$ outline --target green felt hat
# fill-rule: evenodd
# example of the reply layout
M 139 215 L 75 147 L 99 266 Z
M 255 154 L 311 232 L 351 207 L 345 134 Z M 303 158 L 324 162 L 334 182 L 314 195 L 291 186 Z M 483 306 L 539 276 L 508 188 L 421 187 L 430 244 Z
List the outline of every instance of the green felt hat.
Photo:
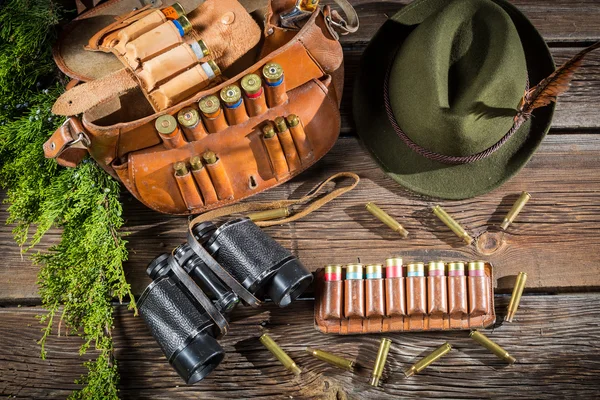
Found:
M 446 199 L 464 199 L 486 193 L 504 183 L 524 166 L 549 130 L 555 104 L 534 110 L 533 117 L 520 126 L 513 123 L 517 107 L 527 87 L 533 86 L 553 72 L 555 68 L 550 52 L 541 36 L 526 17 L 506 0 L 416 0 L 397 13 L 383 25 L 368 46 L 363 55 L 353 94 L 353 110 L 357 131 L 362 141 L 387 173 L 400 184 L 418 193 Z

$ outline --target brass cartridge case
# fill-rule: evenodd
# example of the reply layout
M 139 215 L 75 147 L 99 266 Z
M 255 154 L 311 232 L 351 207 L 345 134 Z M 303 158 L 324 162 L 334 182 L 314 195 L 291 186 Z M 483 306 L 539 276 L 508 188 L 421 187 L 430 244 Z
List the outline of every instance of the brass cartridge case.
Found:
M 434 214 L 446 225 L 459 237 L 468 245 L 469 245 L 473 242 L 473 238 L 469 235 L 463 227 L 448 214 L 438 204 L 432 208 Z
M 510 364 L 516 363 L 516 359 L 500 346 L 494 342 L 486 336 L 478 331 L 471 331 L 470 336 L 471 338 L 496 355 L 496 356 Z
M 399 223 L 392 217 L 372 202 L 368 202 L 365 206 L 368 211 L 374 216 L 382 222 L 393 230 L 398 233 L 405 238 L 408 236 L 408 231 Z
M 339 368 L 354 372 L 355 362 L 347 359 L 325 351 L 318 349 L 307 348 L 306 351 L 314 357 Z
M 175 174 L 178 176 L 183 176 L 187 174 L 188 172 L 188 170 L 186 164 L 183 162 L 176 162 L 174 165 Z
M 259 339 L 260 342 L 281 362 L 285 368 L 296 375 L 299 375 L 302 371 L 296 364 L 287 354 L 284 350 L 280 348 L 277 344 L 269 335 L 265 333 Z
M 291 214 L 288 207 L 276 208 L 278 209 L 267 210 L 249 214 L 248 218 L 253 221 L 264 221 L 287 217 Z
M 203 153 L 203 158 L 207 165 L 208 164 L 212 164 L 216 163 L 218 158 L 217 158 L 216 154 L 212 151 L 209 150 Z
M 511 323 L 517 311 L 527 279 L 527 273 L 523 272 L 519 272 L 512 294 L 507 310 L 507 313 L 504 320 Z
M 511 224 L 521 211 L 529 200 L 530 200 L 531 196 L 527 191 L 523 191 L 520 196 L 513 205 L 511 209 L 506 216 L 503 221 L 501 225 L 501 229 L 506 230 L 510 224 Z
M 447 342 L 441 346 L 428 355 L 424 357 L 404 372 L 406 377 L 409 378 L 415 374 L 419 373 L 434 362 L 449 352 L 453 347 Z
M 388 355 L 391 344 L 391 340 L 386 338 L 382 338 L 380 344 L 376 360 L 373 368 L 372 377 L 370 383 L 371 386 L 378 386 L 381 379 Z

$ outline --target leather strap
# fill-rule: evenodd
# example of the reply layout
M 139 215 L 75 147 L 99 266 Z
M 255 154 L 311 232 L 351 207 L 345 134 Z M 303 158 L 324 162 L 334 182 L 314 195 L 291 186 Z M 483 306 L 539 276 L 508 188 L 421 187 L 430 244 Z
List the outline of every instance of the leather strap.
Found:
M 334 199 L 355 188 L 361 179 L 356 173 L 343 172 L 333 175 L 319 184 L 306 195 L 296 200 L 285 200 L 261 203 L 253 202 L 238 204 L 207 212 L 193 219 L 189 224 L 187 239 L 189 245 L 207 266 L 246 303 L 253 307 L 259 307 L 261 302 L 246 289 L 224 269 L 220 266 L 202 245 L 197 241 L 192 232 L 193 227 L 200 223 L 228 215 L 250 211 L 256 211 L 273 209 L 306 203 L 322 193 L 328 183 L 341 178 L 350 178 L 354 180 L 351 185 L 337 188 L 311 203 L 305 208 L 289 217 L 270 221 L 256 221 L 257 225 L 263 227 L 287 223 L 297 220 L 320 208 Z
M 355 181 L 351 185 L 337 188 L 309 204 L 304 208 L 297 212 L 292 211 L 291 216 L 280 219 L 265 221 L 257 221 L 256 224 L 261 227 L 267 227 L 295 221 L 307 215 L 320 208 L 331 201 L 356 187 L 360 180 L 357 174 L 349 172 L 342 172 L 333 175 L 313 188 L 308 194 L 299 199 L 291 200 L 282 200 L 270 202 L 250 202 L 237 204 L 221 208 L 207 212 L 196 217 L 190 222 L 189 226 L 190 230 L 196 225 L 202 222 L 213 220 L 224 216 L 252 211 L 261 211 L 293 206 L 294 205 L 302 205 L 308 202 L 323 192 L 328 183 L 341 178 L 349 178 Z
M 52 108 L 53 113 L 59 115 L 76 115 L 84 112 L 96 105 L 108 100 L 119 94 L 122 94 L 138 86 L 137 80 L 133 77 L 131 72 L 124 68 L 114 72 L 108 76 L 78 85 L 63 93 L 54 104 Z
M 205 310 L 218 327 L 222 336 L 227 334 L 229 327 L 227 320 L 225 318 L 201 289 L 196 284 L 192 279 L 174 259 L 173 255 L 170 255 L 168 259 L 169 266 L 180 282 L 181 282 L 194 298 Z
M 331 35 L 337 40 L 339 40 L 339 34 L 344 35 L 356 32 L 359 28 L 359 18 L 353 6 L 346 0 L 334 0 L 337 5 L 338 5 L 345 15 L 346 19 L 344 19 L 336 10 L 332 10 L 327 4 L 323 9 L 323 12 L 328 29 Z
M 44 154 L 46 158 L 52 158 L 56 159 L 59 165 L 72 168 L 77 166 L 88 153 L 87 147 L 90 144 L 89 139 L 81 122 L 78 117 L 70 117 L 59 127 L 43 145 Z

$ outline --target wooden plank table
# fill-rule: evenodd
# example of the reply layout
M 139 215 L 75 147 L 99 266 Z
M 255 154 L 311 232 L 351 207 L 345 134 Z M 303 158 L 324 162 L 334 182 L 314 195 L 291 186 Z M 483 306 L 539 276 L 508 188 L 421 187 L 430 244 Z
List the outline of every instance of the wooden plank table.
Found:
M 350 103 L 352 83 L 362 51 L 379 26 L 408 0 L 380 2 L 353 0 L 362 22 L 360 32 L 342 38 L 346 59 L 346 89 L 342 105 L 343 133 L 333 150 L 314 167 L 291 182 L 252 200 L 266 200 L 300 196 L 317 182 L 337 171 L 355 171 L 363 178 L 358 188 L 299 222 L 266 230 L 313 270 L 329 262 L 380 262 L 387 256 L 399 254 L 408 259 L 485 259 L 496 265 L 496 309 L 501 321 L 517 271 L 529 272 L 528 286 L 514 324 L 498 324 L 489 336 L 508 349 L 520 361 L 509 368 L 484 349 L 472 343 L 465 332 L 385 335 L 393 340 L 382 388 L 374 389 L 366 383 L 381 335 L 341 337 L 320 334 L 312 328 L 312 300 L 299 301 L 284 310 L 270 305 L 256 311 L 241 307 L 234 312 L 231 333 L 221 342 L 228 357 L 206 381 L 186 387 L 170 367 L 142 322 L 122 305 L 115 304 L 115 349 L 121 375 L 122 398 L 380 398 L 384 396 L 463 398 L 510 397 L 598 397 L 600 393 L 600 169 L 600 52 L 592 53 L 578 73 L 569 92 L 560 99 L 551 132 L 526 168 L 504 186 L 486 195 L 471 200 L 439 202 L 465 226 L 477 241 L 467 248 L 432 215 L 429 207 L 437 201 L 409 193 L 384 175 L 354 137 Z M 85 372 L 82 362 L 95 353 L 80 358 L 78 337 L 52 337 L 48 343 L 48 359 L 42 362 L 36 342 L 42 334 L 35 316 L 43 312 L 35 283 L 37 270 L 11 239 L 11 226 L 0 225 L 0 247 L 5 261 L 0 267 L 0 395 L 21 398 L 63 398 L 78 387 L 72 382 Z M 514 0 L 545 37 L 558 64 L 600 38 L 600 2 L 593 0 Z M 169 251 L 184 240 L 185 218 L 158 215 L 127 194 L 123 195 L 130 253 L 125 272 L 137 295 L 151 281 L 145 275 L 145 265 L 160 252 Z M 356 360 L 367 368 L 355 375 L 320 363 L 303 352 L 306 346 L 324 348 Z M 297 378 L 285 371 L 256 340 L 262 332 L 269 332 L 305 371 Z M 402 370 L 445 341 L 450 341 L 457 349 L 420 375 L 404 380 Z M 367 200 L 373 200 L 399 218 L 412 235 L 403 241 L 363 210 Z M 497 227 L 522 189 L 534 195 L 515 224 L 502 234 Z M 58 242 L 60 231 L 50 231 L 42 246 Z M 0 219 L 7 218 L 6 205 L 1 205 Z

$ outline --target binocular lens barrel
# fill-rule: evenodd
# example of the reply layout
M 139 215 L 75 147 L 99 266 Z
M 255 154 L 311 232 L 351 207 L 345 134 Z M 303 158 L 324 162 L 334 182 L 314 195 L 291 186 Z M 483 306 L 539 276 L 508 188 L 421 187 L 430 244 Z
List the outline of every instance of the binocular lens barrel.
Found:
M 156 280 L 148 286 L 140 298 L 138 305 L 138 310 L 169 362 L 187 384 L 192 384 L 201 380 L 216 368 L 224 358 L 225 352 L 214 337 L 214 323 L 202 308 L 198 305 L 194 305 L 179 287 L 175 281 L 167 276 Z
M 249 291 L 257 296 L 268 295 L 275 303 L 281 307 L 287 306 L 308 288 L 313 278 L 312 274 L 287 250 L 260 229 L 254 222 L 246 218 L 230 220 L 217 228 L 212 222 L 205 222 L 197 225 L 193 228 L 193 232 L 197 239 L 207 250 L 215 260 Z

